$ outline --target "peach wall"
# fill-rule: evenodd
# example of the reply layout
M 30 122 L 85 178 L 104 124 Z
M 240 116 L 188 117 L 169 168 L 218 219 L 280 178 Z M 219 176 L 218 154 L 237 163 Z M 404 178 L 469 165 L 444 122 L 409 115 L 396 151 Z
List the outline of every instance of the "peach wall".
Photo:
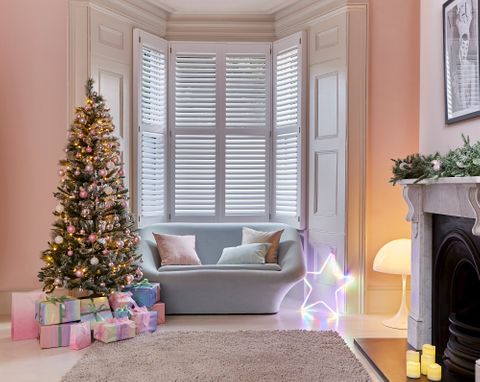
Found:
M 442 5 L 445 0 L 421 0 L 421 54 L 420 123 L 420 151 L 426 154 L 439 151 L 444 153 L 450 149 L 460 146 L 462 142 L 461 134 L 469 135 L 472 141 L 480 140 L 480 119 L 478 118 L 454 124 L 449 126 L 445 124 L 444 115 L 444 89 L 443 68 Z
M 0 267 L 2 274 L 0 281 L 0 291 L 25 290 L 38 287 L 37 273 L 41 265 L 40 253 L 46 246 L 53 218 L 51 213 L 56 203 L 52 195 L 58 182 L 57 163 L 62 155 L 62 148 L 65 144 L 68 124 L 67 93 L 68 0 L 1 0 L 0 5 L 0 44 L 1 50 L 0 73 L 0 173 L 2 178 L 0 190 Z
M 409 225 L 405 222 L 406 206 L 402 199 L 400 187 L 393 187 L 388 183 L 391 173 L 391 158 L 399 157 L 418 151 L 419 85 L 419 16 L 420 8 L 418 0 L 370 0 L 369 21 L 369 115 L 367 161 L 367 303 L 366 311 L 370 313 L 389 312 L 399 307 L 401 282 L 399 277 L 372 271 L 373 260 L 379 248 L 391 239 L 410 236 Z

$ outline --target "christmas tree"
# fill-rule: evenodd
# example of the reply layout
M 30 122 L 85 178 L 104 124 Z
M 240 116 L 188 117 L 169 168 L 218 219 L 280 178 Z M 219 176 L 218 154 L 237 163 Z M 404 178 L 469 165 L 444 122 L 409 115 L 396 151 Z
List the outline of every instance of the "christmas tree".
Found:
M 42 255 L 45 265 L 38 274 L 39 279 L 43 282 L 45 291 L 50 292 L 57 287 L 90 291 L 97 295 L 104 295 L 131 283 L 136 277 L 141 278 L 142 274 L 137 262 L 141 256 L 135 252 L 139 239 L 133 228 L 133 219 L 128 210 L 128 190 L 124 187 L 122 166 L 118 139 L 112 134 L 114 130 L 111 117 L 102 97 L 93 90 L 93 79 L 87 81 L 85 105 L 76 109 L 75 117 L 70 129 L 65 159 L 60 161 L 61 168 L 57 173 L 62 179 L 54 195 L 59 202 L 53 213 L 57 218 L 53 225 L 52 240 Z

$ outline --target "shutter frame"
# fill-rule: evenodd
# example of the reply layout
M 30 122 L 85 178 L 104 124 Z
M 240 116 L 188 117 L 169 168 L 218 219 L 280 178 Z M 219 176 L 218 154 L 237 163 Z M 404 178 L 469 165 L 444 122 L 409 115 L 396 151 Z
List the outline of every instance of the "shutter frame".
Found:
M 286 37 L 273 43 L 273 135 L 273 164 L 272 177 L 273 177 L 271 198 L 272 202 L 271 220 L 288 224 L 298 229 L 306 229 L 306 173 L 305 169 L 306 165 L 306 96 L 305 75 L 307 67 L 306 52 L 306 33 L 302 31 Z M 295 99 L 292 98 L 291 89 L 295 90 Z
M 134 120 L 138 128 L 135 135 L 136 141 L 134 146 L 136 151 L 137 165 L 135 199 L 135 206 L 137 214 L 137 225 L 140 227 L 155 223 L 167 221 L 166 206 L 166 174 L 167 144 L 168 80 L 167 76 L 168 62 L 168 41 L 139 29 L 133 29 L 133 66 L 134 112 Z

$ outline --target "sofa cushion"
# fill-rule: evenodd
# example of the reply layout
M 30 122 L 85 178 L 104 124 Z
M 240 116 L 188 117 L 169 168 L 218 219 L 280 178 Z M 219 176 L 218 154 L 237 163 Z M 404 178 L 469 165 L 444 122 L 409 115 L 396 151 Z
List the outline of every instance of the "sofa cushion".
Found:
M 220 258 L 217 264 L 265 264 L 265 257 L 268 251 L 272 244 L 266 243 L 253 243 L 232 247 L 228 247 L 224 249 Z
M 271 232 L 258 231 L 247 227 L 243 227 L 242 232 L 242 245 L 246 244 L 257 243 L 270 243 L 271 246 L 267 253 L 265 261 L 267 263 L 277 263 L 278 261 L 277 257 L 279 246 L 280 239 L 283 233 L 284 229 L 279 230 Z
M 200 272 L 206 270 L 251 270 L 274 271 L 281 271 L 281 267 L 277 264 L 273 264 L 219 264 L 197 265 L 168 265 L 162 266 L 157 270 L 160 272 L 190 271 L 198 271 Z
M 153 235 L 156 241 L 162 265 L 200 265 L 201 263 L 195 250 L 195 235 L 183 235 L 183 236 L 163 234 L 153 233 Z

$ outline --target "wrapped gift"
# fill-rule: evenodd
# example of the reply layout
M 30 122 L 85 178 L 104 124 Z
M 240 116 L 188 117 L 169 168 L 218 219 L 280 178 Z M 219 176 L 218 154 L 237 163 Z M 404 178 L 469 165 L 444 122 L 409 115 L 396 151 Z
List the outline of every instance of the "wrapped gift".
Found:
M 112 318 L 97 324 L 94 329 L 94 338 L 101 341 L 106 343 L 113 342 L 134 337 L 136 324 L 132 321 L 127 318 L 123 318 L 119 319 L 115 318 Z
M 132 293 L 130 292 L 114 292 L 109 296 L 109 300 L 111 308 L 112 309 L 114 310 L 120 308 L 133 308 L 137 306 L 135 302 L 132 298 Z
M 107 297 L 99 297 L 95 298 L 88 298 L 80 300 L 80 304 L 81 322 L 90 322 L 92 331 L 97 323 L 109 319 L 113 318 L 110 308 L 109 302 Z
M 80 350 L 87 347 L 91 344 L 91 331 L 90 322 L 88 321 L 86 322 L 76 323 L 71 325 L 70 332 L 69 348 L 73 350 Z
M 118 308 L 114 310 L 113 314 L 115 318 L 130 318 L 130 310 L 126 307 L 122 308 Z
M 137 307 L 131 310 L 131 315 L 132 313 L 131 319 L 135 322 L 136 326 L 136 334 L 147 332 L 155 332 L 157 328 L 157 311 L 150 311 L 145 307 Z
M 69 346 L 70 342 L 70 333 L 71 327 L 75 324 L 70 322 L 61 324 L 42 326 L 44 325 L 39 325 L 39 339 L 41 348 L 49 348 L 62 347 Z
M 137 304 L 141 307 L 145 306 L 148 308 L 160 300 L 160 283 L 150 283 L 147 279 L 143 279 L 141 282 L 127 286 L 123 291 L 128 291 L 132 292 L 133 298 Z
M 160 302 L 158 302 L 151 306 L 150 309 L 152 311 L 156 311 L 157 313 L 157 324 L 165 324 L 165 304 Z
M 11 296 L 12 300 L 11 307 L 11 337 L 14 341 L 18 340 L 37 339 L 39 334 L 38 324 L 35 318 L 35 303 L 40 300 L 44 299 L 45 295 L 43 291 L 37 290 L 38 291 L 24 292 L 13 292 Z
M 66 296 L 56 297 L 49 296 L 42 300 L 35 303 L 35 316 L 38 322 L 42 325 L 51 325 L 76 321 L 80 321 L 80 300 Z

